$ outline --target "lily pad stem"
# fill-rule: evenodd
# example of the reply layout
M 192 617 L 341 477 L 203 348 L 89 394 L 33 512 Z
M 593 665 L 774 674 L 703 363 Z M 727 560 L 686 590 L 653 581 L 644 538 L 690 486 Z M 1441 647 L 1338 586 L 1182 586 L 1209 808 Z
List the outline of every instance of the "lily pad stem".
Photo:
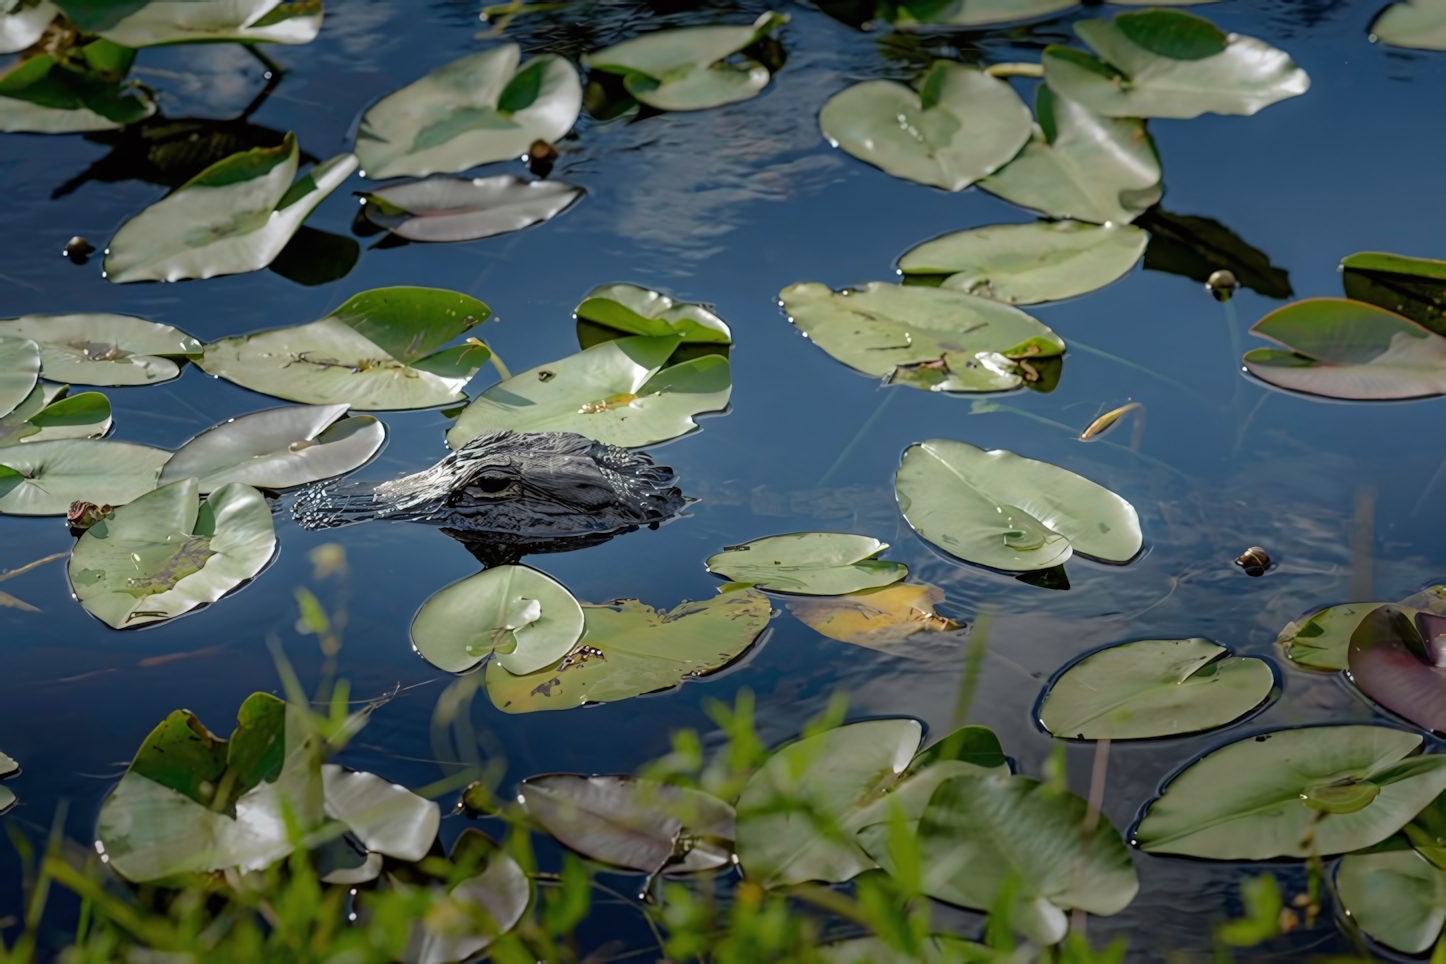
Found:
M 863 438 L 874 425 L 894 396 L 895 392 L 889 391 L 874 412 L 865 422 L 850 442 L 846 446 L 817 484 L 815 488 L 823 488 L 828 484 Z
M 512 377 L 509 370 L 496 352 L 492 351 L 490 359 L 499 376 L 500 380 L 504 381 L 508 380 Z

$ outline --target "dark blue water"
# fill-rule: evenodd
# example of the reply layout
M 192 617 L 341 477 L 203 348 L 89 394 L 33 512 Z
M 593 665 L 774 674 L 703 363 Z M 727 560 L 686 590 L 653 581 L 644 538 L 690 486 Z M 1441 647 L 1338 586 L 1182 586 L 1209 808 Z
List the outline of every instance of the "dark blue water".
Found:
M 725 545 L 787 531 L 836 528 L 881 537 L 965 619 L 989 611 L 989 651 L 970 719 L 993 726 L 1025 772 L 1037 773 L 1052 744 L 1029 719 L 1042 680 L 1070 657 L 1108 641 L 1203 635 L 1245 652 L 1271 656 L 1278 629 L 1307 608 L 1356 599 L 1397 599 L 1446 572 L 1442 429 L 1446 401 L 1337 405 L 1278 394 L 1241 376 L 1225 310 L 1189 278 L 1138 269 L 1110 289 L 1031 311 L 1072 345 L 1058 390 L 988 399 L 1017 410 L 971 414 L 971 400 L 882 387 L 842 367 L 797 334 L 776 308 L 776 291 L 798 280 L 843 285 L 893 278 L 893 260 L 909 246 L 943 232 L 1030 217 L 977 189 L 952 196 L 889 177 L 827 146 L 814 119 L 829 95 L 860 78 L 910 76 L 936 52 L 1017 60 L 1068 34 L 1068 18 L 1001 34 L 904 39 L 861 33 L 804 5 L 788 5 L 787 65 L 759 99 L 711 111 L 579 124 L 553 176 L 586 186 L 587 198 L 551 224 L 475 243 L 368 250 L 345 279 L 307 289 L 268 271 L 201 282 L 117 286 L 59 256 L 72 234 L 98 243 L 166 189 L 134 180 L 86 183 L 57 200 L 50 194 L 108 151 L 78 136 L 4 135 L 0 147 L 7 227 L 0 239 L 0 315 L 111 310 L 176 325 L 204 340 L 314 320 L 361 289 L 400 284 L 453 288 L 488 302 L 497 317 L 477 331 L 516 372 L 576 351 L 571 310 L 594 285 L 623 280 L 715 305 L 735 332 L 733 410 L 655 452 L 701 500 L 688 518 L 584 551 L 530 559 L 587 601 L 633 596 L 664 610 L 715 591 L 702 560 Z M 430 731 L 434 704 L 450 681 L 410 651 L 406 625 L 429 594 L 477 569 L 463 547 L 427 527 L 383 523 L 313 534 L 281 522 L 279 559 L 251 587 L 207 610 L 146 632 L 114 633 L 75 605 L 58 562 L 3 585 L 43 614 L 0 608 L 0 748 L 24 764 L 15 819 L 40 827 L 66 799 L 71 836 L 89 840 L 100 801 L 145 735 L 169 710 L 186 706 L 223 733 L 247 693 L 279 688 L 265 639 L 275 633 L 309 683 L 321 662 L 313 638 L 296 635 L 293 587 L 312 583 L 307 550 L 329 540 L 346 545 L 352 587 L 342 669 L 360 697 L 401 689 L 342 759 L 415 787 L 442 776 Z M 1313 77 L 1311 92 L 1251 116 L 1151 122 L 1164 167 L 1168 211 L 1218 219 L 1288 272 L 1296 296 L 1341 294 L 1337 261 L 1361 249 L 1445 257 L 1446 56 L 1386 49 L 1365 36 L 1377 2 L 1226 0 L 1198 12 L 1286 49 Z M 709 726 L 701 704 L 752 688 L 768 740 L 788 738 L 842 686 L 852 694 L 852 714 L 908 714 L 945 728 L 954 712 L 965 653 L 943 646 L 903 660 L 823 638 L 793 619 L 780 599 L 767 643 L 741 669 L 664 694 L 569 712 L 506 716 L 477 694 L 470 723 L 507 762 L 507 783 L 541 771 L 627 772 L 667 750 L 670 729 Z M 1149 553 L 1126 569 L 1070 561 L 1070 592 L 1051 592 L 946 560 L 915 539 L 894 508 L 891 477 L 906 444 L 940 436 L 1059 463 L 1116 490 L 1139 509 Z M 319 158 L 347 149 L 357 116 L 372 100 L 479 46 L 476 3 L 332 0 L 320 40 L 306 47 L 268 49 L 288 72 L 251 121 L 298 137 Z M 1228 912 L 1245 867 L 1136 855 L 1142 894 L 1122 916 L 1090 922 L 1092 933 L 1126 933 L 1142 957 L 1207 944 L 1210 920 Z M 279 404 L 191 369 L 167 386 L 112 390 L 117 438 L 172 448 L 217 421 Z M 262 65 L 236 46 L 144 50 L 137 65 L 171 117 L 234 117 L 263 85 Z M 752 19 L 761 3 L 684 9 L 594 2 L 517 19 L 507 34 L 530 50 L 578 55 L 650 26 Z M 1114 746 L 1104 811 L 1122 831 L 1167 772 L 1225 736 Z M 1373 711 L 1334 680 L 1285 669 L 1285 696 L 1249 726 L 1366 719 Z M 445 454 L 441 413 L 384 414 L 391 440 L 371 476 L 418 470 Z M 61 520 L 0 518 L 0 570 L 73 545 Z M 1073 437 L 1099 413 L 1132 399 L 1145 404 L 1137 454 L 1126 428 L 1088 447 Z M 364 182 L 353 177 L 307 223 L 346 235 Z M 1280 568 L 1254 581 L 1230 564 L 1248 545 L 1266 546 Z M 1241 331 L 1279 303 L 1245 290 L 1233 301 Z M 1329 921 L 1274 947 L 1337 946 Z M 1093 750 L 1069 748 L 1070 783 L 1085 792 Z M 1 857 L 0 914 L 14 903 L 13 858 Z

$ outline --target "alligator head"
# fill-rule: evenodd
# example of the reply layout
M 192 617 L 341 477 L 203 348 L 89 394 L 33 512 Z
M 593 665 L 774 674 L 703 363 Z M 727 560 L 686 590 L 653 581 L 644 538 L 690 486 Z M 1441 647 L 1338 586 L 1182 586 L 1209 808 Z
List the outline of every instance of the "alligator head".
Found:
M 479 436 L 429 469 L 382 484 L 325 482 L 304 489 L 291 509 L 295 519 L 306 529 L 323 529 L 377 519 L 433 524 L 463 543 L 487 566 L 514 561 L 524 553 L 560 551 L 593 545 L 645 525 L 653 527 L 678 515 L 689 501 L 673 483 L 675 474 L 669 467 L 654 464 L 649 456 L 565 432 L 533 433 L 502 431 Z

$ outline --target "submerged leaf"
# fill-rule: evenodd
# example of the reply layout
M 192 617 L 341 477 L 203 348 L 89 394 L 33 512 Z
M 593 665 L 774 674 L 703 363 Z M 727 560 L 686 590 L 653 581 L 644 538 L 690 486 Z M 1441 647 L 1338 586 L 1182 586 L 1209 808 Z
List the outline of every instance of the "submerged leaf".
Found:
M 0 321 L 0 339 L 9 336 L 32 339 L 40 348 L 41 376 L 57 382 L 104 386 L 155 384 L 179 376 L 181 362 L 202 352 L 201 342 L 173 327 L 129 316 L 95 313 L 59 315 L 30 315 Z
M 558 216 L 584 194 L 583 189 L 554 180 L 525 181 L 513 175 L 499 175 L 468 180 L 440 174 L 418 181 L 391 186 L 360 195 L 366 202 L 365 212 L 368 219 L 401 237 L 418 242 L 454 242 L 474 240 L 516 231 Z
M 863 590 L 835 597 L 789 599 L 789 611 L 812 629 L 832 639 L 893 653 L 902 651 L 897 645 L 922 632 L 955 632 L 965 628 L 953 620 L 937 614 L 933 607 L 944 599 L 944 592 L 931 584 L 898 583 L 890 586 Z
M 898 582 L 908 574 L 908 567 L 901 563 L 881 561 L 873 558 L 889 547 L 875 538 L 841 533 L 806 532 L 762 538 L 726 548 L 706 561 L 707 570 L 735 582 L 751 584 L 765 590 L 811 595 L 839 595 Z
M 539 571 L 520 565 L 501 565 L 461 580 L 433 594 L 415 615 L 410 631 L 413 648 L 432 664 L 448 672 L 463 673 L 475 667 L 491 654 L 503 668 L 519 676 L 537 671 L 557 662 L 574 648 L 584 631 L 584 614 L 576 599 L 559 583 Z

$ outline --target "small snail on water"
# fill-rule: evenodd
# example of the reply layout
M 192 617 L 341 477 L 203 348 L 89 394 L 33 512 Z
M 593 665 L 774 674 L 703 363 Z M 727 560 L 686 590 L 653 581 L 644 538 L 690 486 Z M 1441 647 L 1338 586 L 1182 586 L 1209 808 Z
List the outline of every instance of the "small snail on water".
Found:
M 90 255 L 98 249 L 86 239 L 78 235 L 71 238 L 62 251 L 63 255 L 75 264 L 82 265 L 86 263 Z
M 1241 567 L 1248 576 L 1255 577 L 1261 576 L 1270 568 L 1271 560 L 1267 552 L 1262 547 L 1252 546 L 1235 560 L 1235 564 Z
M 1206 288 L 1218 302 L 1228 302 L 1241 285 L 1236 276 L 1229 270 L 1221 269 L 1211 273 L 1206 282 Z

